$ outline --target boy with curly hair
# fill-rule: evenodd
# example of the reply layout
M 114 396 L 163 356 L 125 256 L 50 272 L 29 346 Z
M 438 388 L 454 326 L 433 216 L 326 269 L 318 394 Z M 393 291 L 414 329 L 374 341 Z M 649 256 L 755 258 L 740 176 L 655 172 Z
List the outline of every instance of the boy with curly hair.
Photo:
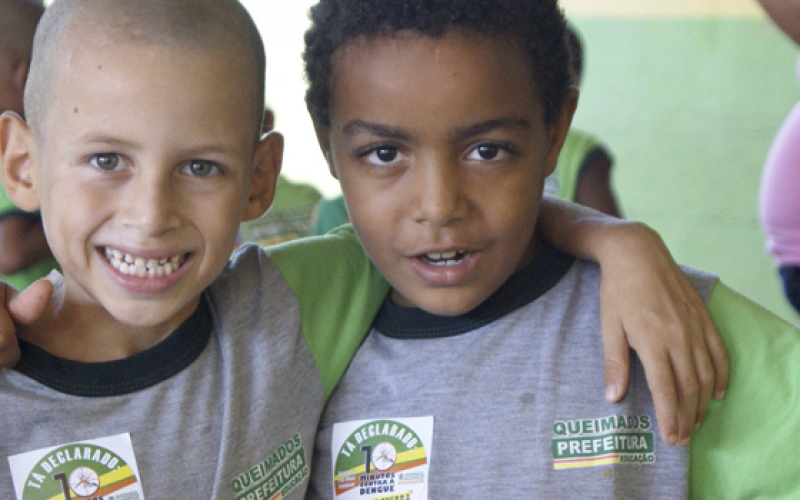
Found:
M 307 103 L 331 171 L 341 184 L 352 225 L 368 255 L 393 287 L 370 332 L 329 401 L 322 420 L 314 461 L 311 498 L 361 499 L 580 498 L 793 498 L 800 494 L 800 452 L 791 443 L 800 432 L 796 401 L 800 390 L 800 332 L 721 284 L 715 276 L 689 269 L 685 270 L 706 301 L 727 345 L 734 370 L 726 399 L 710 403 L 706 420 L 692 436 L 690 448 L 667 447 L 655 437 L 660 424 L 639 358 L 632 357 L 631 390 L 617 406 L 600 397 L 599 302 L 600 272 L 596 266 L 561 253 L 538 237 L 536 227 L 544 180 L 553 170 L 577 104 L 577 91 L 571 87 L 565 20 L 555 0 L 321 0 L 312 9 L 312 26 L 306 34 Z

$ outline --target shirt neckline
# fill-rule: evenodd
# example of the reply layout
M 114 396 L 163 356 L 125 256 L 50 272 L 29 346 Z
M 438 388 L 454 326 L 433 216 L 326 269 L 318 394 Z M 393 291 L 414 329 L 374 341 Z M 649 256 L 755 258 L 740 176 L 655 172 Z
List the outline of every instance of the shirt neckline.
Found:
M 439 316 L 414 307 L 401 307 L 394 303 L 389 296 L 385 299 L 373 325 L 382 334 L 390 338 L 407 339 L 438 338 L 463 334 L 482 327 L 536 300 L 557 284 L 575 262 L 574 258 L 559 251 L 547 243 L 543 243 L 541 251 L 527 266 L 513 275 L 495 292 L 476 308 L 462 315 L 454 316 Z
M 21 360 L 13 369 L 52 389 L 69 395 L 87 397 L 107 397 L 123 395 L 149 388 L 179 373 L 199 357 L 208 343 L 211 335 L 213 320 L 210 309 L 204 296 L 190 317 L 163 340 L 151 348 L 124 359 L 97 363 L 84 363 L 57 357 L 27 341 L 20 339 Z

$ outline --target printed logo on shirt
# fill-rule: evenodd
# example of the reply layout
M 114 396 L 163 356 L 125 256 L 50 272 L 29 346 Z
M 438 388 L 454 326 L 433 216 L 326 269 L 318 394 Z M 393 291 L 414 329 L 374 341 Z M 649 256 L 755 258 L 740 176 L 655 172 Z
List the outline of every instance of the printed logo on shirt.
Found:
M 612 415 L 605 418 L 556 421 L 553 426 L 554 436 L 552 440 L 553 465 L 556 470 L 617 464 L 632 464 L 647 465 L 655 463 L 655 439 L 652 427 L 652 418 L 648 415 Z
M 429 456 L 433 425 L 433 417 L 406 418 L 356 421 L 334 424 L 332 440 L 333 488 L 336 499 L 387 500 L 423 500 L 427 498 Z
M 79 498 L 84 499 L 144 500 L 129 433 L 94 440 L 64 444 L 11 456 L 9 459 L 17 500 L 58 500 Z
M 233 479 L 231 484 L 236 500 L 279 500 L 285 497 L 302 483 L 309 475 L 310 471 L 304 446 L 302 446 L 302 435 L 298 433 L 274 450 L 271 455 L 261 462 L 254 465 Z

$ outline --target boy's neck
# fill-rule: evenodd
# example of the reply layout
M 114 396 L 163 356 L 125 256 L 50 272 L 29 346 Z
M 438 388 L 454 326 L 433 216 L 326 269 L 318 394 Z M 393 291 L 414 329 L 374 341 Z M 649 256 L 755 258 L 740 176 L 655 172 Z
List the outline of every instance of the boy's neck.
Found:
M 31 325 L 20 328 L 19 337 L 60 358 L 86 363 L 96 363 L 112 361 L 126 358 L 147 350 L 162 341 L 174 331 L 175 327 L 170 326 L 138 327 L 124 324 L 118 321 L 99 305 L 68 299 L 62 285 L 55 287 L 48 310 L 42 318 Z M 192 310 L 196 309 L 200 297 Z
M 519 261 L 514 273 L 516 273 L 525 268 L 541 253 L 542 247 L 542 240 L 535 231 L 527 247 Z

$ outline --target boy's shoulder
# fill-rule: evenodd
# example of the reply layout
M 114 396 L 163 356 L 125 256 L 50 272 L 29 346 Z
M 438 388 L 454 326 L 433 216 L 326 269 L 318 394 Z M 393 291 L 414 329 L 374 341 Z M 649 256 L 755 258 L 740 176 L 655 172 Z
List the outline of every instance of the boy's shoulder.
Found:
M 210 300 L 223 329 L 230 325 L 235 329 L 260 324 L 266 319 L 272 325 L 283 324 L 283 330 L 300 329 L 315 358 L 326 389 L 326 395 L 330 393 L 365 335 L 389 289 L 389 285 L 372 264 L 351 229 L 345 228 L 324 236 L 301 239 L 267 248 L 247 244 L 237 251 L 226 268 L 209 289 Z
M 706 304 L 709 304 L 714 291 L 716 287 L 720 282 L 719 276 L 713 273 L 706 271 L 686 266 L 680 266 L 684 274 L 685 274 Z M 601 271 L 600 267 L 597 263 L 580 259 L 575 259 L 576 261 L 573 272 L 579 275 L 582 282 L 589 280 L 593 283 L 595 282 L 599 283 L 601 276 Z M 595 292 L 598 290 L 593 284 L 589 288 Z
M 771 498 L 797 498 L 800 494 L 800 448 L 794 445 L 800 432 L 800 420 L 797 415 L 800 387 L 800 330 L 722 283 L 714 287 L 709 303 L 709 310 L 728 352 L 731 367 L 729 388 L 723 400 L 711 401 L 704 424 L 692 435 L 692 497 L 697 498 L 743 498 L 746 491 L 748 499 L 756 490 Z
M 255 292 L 272 292 L 265 297 L 269 300 L 281 283 L 288 285 L 296 296 L 303 297 L 321 290 L 328 296 L 332 290 L 344 289 L 357 283 L 377 287 L 376 292 L 385 294 L 388 290 L 388 285 L 372 264 L 359 242 L 352 228 L 348 226 L 337 229 L 323 236 L 307 237 L 268 247 L 246 243 L 237 249 L 227 266 L 210 287 L 213 294 L 235 298 L 241 295 L 249 295 Z

